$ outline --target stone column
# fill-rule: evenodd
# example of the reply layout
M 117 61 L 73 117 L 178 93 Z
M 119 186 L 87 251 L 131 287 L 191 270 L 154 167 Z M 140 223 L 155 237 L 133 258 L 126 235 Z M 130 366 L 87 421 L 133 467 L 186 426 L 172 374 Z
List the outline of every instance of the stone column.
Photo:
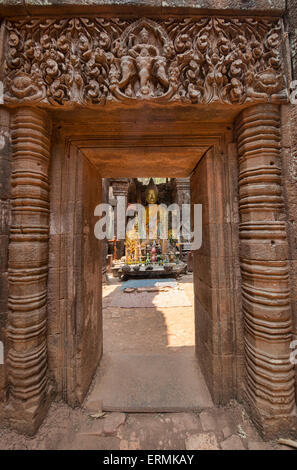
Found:
M 47 299 L 49 220 L 49 193 L 48 170 L 50 154 L 50 122 L 46 113 L 41 110 L 23 107 L 15 112 L 12 122 L 12 148 L 13 152 L 12 169 L 12 215 L 10 236 L 8 277 L 9 283 L 9 307 L 7 333 L 8 341 L 8 353 L 7 357 L 9 392 L 8 416 L 12 425 L 20 431 L 30 434 L 35 432 L 45 414 L 49 400 L 49 386 L 47 372 Z
M 176 178 L 175 182 L 176 184 L 176 202 L 179 206 L 180 210 L 180 214 L 182 215 L 182 204 L 190 204 L 191 200 L 190 185 L 190 179 L 189 177 L 187 178 Z M 188 256 L 189 257 L 183 261 L 187 261 L 189 272 L 192 272 L 191 259 L 192 256 L 189 252 Z M 182 252 L 182 246 L 184 245 L 180 245 L 180 259 L 183 259 Z
M 266 437 L 278 435 L 290 428 L 289 416 L 293 411 L 295 402 L 294 393 L 294 379 L 293 366 L 289 360 L 291 335 L 292 331 L 289 282 L 288 249 L 284 205 L 282 196 L 280 151 L 281 147 L 280 124 L 280 110 L 278 105 L 256 105 L 242 112 L 237 121 L 237 130 L 239 165 L 240 252 L 240 259 L 242 282 L 242 300 L 245 334 L 246 381 L 245 386 L 246 399 L 255 422 Z
M 118 196 L 124 196 L 125 198 L 125 204 L 127 208 L 127 198 L 129 185 L 129 181 L 128 178 L 117 178 L 112 180 L 112 182 L 113 194 L 115 198 Z M 124 240 L 121 240 L 119 244 L 119 248 L 120 256 L 124 256 L 125 252 Z M 115 228 L 115 237 L 117 234 L 117 211 L 115 206 L 114 216 L 115 218 L 114 230 Z
M 6 355 L 5 332 L 8 304 L 8 252 L 10 225 L 10 210 L 11 188 L 11 155 L 10 132 L 10 114 L 8 110 L 0 106 L 0 402 L 6 400 L 7 388 L 5 365 L 4 355 Z
M 190 178 L 176 178 L 175 183 L 176 181 L 176 203 L 181 207 L 182 204 L 189 204 L 190 202 Z
M 102 257 L 102 276 L 103 282 L 107 282 L 107 261 L 108 245 L 108 241 L 109 240 L 105 239 L 101 241 Z M 105 203 L 109 203 L 109 178 L 102 178 L 102 202 Z

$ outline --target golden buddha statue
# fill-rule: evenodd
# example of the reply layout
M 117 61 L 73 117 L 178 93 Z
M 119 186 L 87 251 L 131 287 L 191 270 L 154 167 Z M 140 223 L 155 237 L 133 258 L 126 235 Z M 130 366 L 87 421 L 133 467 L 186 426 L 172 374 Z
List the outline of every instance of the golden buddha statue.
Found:
M 129 264 L 137 263 L 142 260 L 143 262 L 142 250 L 145 254 L 147 245 L 155 245 L 156 241 L 162 248 L 162 253 L 168 253 L 168 240 L 160 240 L 160 218 L 159 207 L 157 203 L 158 199 L 158 189 L 154 182 L 153 178 L 151 178 L 145 192 L 145 198 L 147 205 L 145 209 L 146 239 L 140 240 L 138 229 L 138 218 L 136 215 L 136 222 L 132 229 L 128 230 L 126 234 L 126 259 Z M 151 228 L 150 225 L 150 219 L 151 221 Z M 154 253 L 156 251 L 154 247 Z M 150 227 L 151 229 L 151 235 L 150 232 Z
M 156 204 L 158 199 L 158 190 L 153 180 L 153 178 L 151 178 L 145 193 L 146 199 L 146 203 L 147 201 L 148 205 L 152 204 Z
M 156 240 L 158 238 L 159 218 L 158 207 L 157 203 L 158 197 L 158 190 L 152 178 L 151 178 L 147 187 L 145 194 L 147 204 L 146 211 L 146 237 L 148 241 L 150 239 L 149 222 L 151 217 L 151 225 L 153 220 L 155 222 L 155 227 L 152 226 L 151 229 L 154 234 L 152 240 Z

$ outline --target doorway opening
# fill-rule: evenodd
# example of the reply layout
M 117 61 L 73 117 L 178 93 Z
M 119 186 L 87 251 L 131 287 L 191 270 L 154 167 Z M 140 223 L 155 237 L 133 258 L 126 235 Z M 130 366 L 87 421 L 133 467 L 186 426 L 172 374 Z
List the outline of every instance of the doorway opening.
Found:
M 181 121 L 175 120 L 175 111 L 170 115 L 168 108 L 159 109 L 141 107 L 133 112 L 124 110 L 120 113 L 110 110 L 93 116 L 75 128 L 71 116 L 64 115 L 63 126 L 56 128 L 51 169 L 51 233 L 49 287 L 49 348 L 50 364 L 60 395 L 71 405 L 83 404 L 99 364 L 98 374 L 102 377 L 109 369 L 103 353 L 118 356 L 109 366 L 115 370 L 114 378 L 128 378 L 123 384 L 111 381 L 116 400 L 107 407 L 132 409 L 133 395 L 127 370 L 139 373 L 140 392 L 139 406 L 144 412 L 146 402 L 149 409 L 160 409 L 152 399 L 152 388 L 162 402 L 162 409 L 183 409 L 186 396 L 193 399 L 191 406 L 201 408 L 212 402 L 222 404 L 233 398 L 239 380 L 241 351 L 237 347 L 240 328 L 235 322 L 240 322 L 239 279 L 238 249 L 237 218 L 236 156 L 232 150 L 232 134 L 230 125 L 223 119 L 209 123 L 203 121 L 202 117 L 180 112 Z M 133 294 L 124 292 L 120 281 L 107 273 L 102 260 L 115 251 L 119 261 L 125 254 L 125 245 L 114 244 L 105 252 L 104 243 L 94 236 L 94 227 L 99 218 L 94 215 L 95 206 L 104 201 L 104 181 L 113 179 L 113 197 L 117 195 L 131 197 L 133 185 L 145 191 L 145 185 L 153 175 L 163 192 L 167 188 L 171 196 L 169 202 L 184 203 L 177 200 L 178 184 L 181 194 L 185 195 L 184 184 L 188 184 L 191 204 L 202 204 L 202 247 L 193 252 L 192 274 L 183 275 L 172 288 L 179 305 L 124 307 L 115 305 L 118 296 L 132 299 Z M 132 357 L 122 364 L 124 355 L 141 355 L 144 362 Z M 108 274 L 111 281 L 105 284 L 102 304 L 102 283 Z M 154 299 L 160 293 L 144 292 L 140 296 L 150 295 Z M 157 387 L 161 379 L 167 380 L 164 387 Z M 183 305 L 182 295 L 191 305 Z M 201 383 L 206 394 L 198 392 Z M 198 377 L 197 386 L 191 382 Z M 192 368 L 200 368 L 196 375 Z M 113 306 L 107 306 L 108 301 L 114 302 Z M 158 126 L 153 125 L 158 118 Z
M 193 255 L 190 249 L 190 244 L 184 237 L 184 232 L 177 232 L 174 215 L 181 221 L 181 212 L 190 202 L 190 178 L 120 178 L 103 181 L 103 200 L 118 210 L 116 199 L 119 183 L 123 194 L 125 187 L 127 204 L 126 233 L 125 240 L 112 239 L 103 241 L 102 254 L 103 292 L 103 354 L 92 391 L 87 400 L 87 406 L 92 407 L 92 403 L 102 402 L 103 411 L 142 412 L 155 412 L 198 411 L 213 405 L 212 400 L 199 365 L 195 350 L 195 320 L 193 278 Z M 140 207 L 135 205 L 140 204 L 145 216 L 145 238 L 140 238 Z M 163 226 L 162 211 L 166 207 L 172 210 L 166 221 L 166 234 L 161 233 Z

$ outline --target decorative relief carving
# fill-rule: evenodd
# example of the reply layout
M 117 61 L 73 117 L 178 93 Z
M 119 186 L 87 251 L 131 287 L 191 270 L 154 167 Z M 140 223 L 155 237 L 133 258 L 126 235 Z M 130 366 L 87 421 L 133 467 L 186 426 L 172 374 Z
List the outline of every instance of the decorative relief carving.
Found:
M 122 101 L 136 100 L 169 101 L 183 101 L 197 103 L 221 102 L 231 104 L 253 101 L 266 102 L 279 102 L 288 98 L 283 77 L 283 68 L 280 47 L 282 32 L 281 20 L 245 18 L 219 18 L 207 17 L 194 20 L 190 18 L 153 20 L 148 19 L 88 18 L 37 19 L 8 21 L 6 25 L 8 33 L 5 69 L 5 102 L 36 102 L 58 106 L 74 103 L 97 105 L 107 100 Z
M 237 121 L 239 164 L 239 203 L 241 223 L 240 228 L 240 240 L 242 287 L 242 300 L 245 329 L 246 389 L 250 400 L 263 415 L 275 418 L 281 415 L 289 415 L 294 406 L 294 371 L 289 359 L 292 328 L 290 297 L 286 225 L 284 221 L 284 207 L 281 188 L 280 140 L 280 114 L 278 105 L 262 105 L 253 107 L 243 112 Z

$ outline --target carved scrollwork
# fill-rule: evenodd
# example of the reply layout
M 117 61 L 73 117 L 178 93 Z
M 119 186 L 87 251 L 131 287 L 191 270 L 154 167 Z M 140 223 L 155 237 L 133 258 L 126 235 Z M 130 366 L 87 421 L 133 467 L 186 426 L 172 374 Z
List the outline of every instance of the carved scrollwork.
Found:
M 182 19 L 153 20 L 149 19 L 86 18 L 39 19 L 7 21 L 7 45 L 4 82 L 6 102 L 38 102 L 57 106 L 75 103 L 96 105 L 109 100 L 119 101 L 140 100 L 165 101 L 182 101 L 207 104 L 213 102 L 232 104 L 241 104 L 245 102 L 280 102 L 287 99 L 280 45 L 282 32 L 281 20 L 246 18 L 221 18 L 208 17 L 199 19 L 186 18 Z

